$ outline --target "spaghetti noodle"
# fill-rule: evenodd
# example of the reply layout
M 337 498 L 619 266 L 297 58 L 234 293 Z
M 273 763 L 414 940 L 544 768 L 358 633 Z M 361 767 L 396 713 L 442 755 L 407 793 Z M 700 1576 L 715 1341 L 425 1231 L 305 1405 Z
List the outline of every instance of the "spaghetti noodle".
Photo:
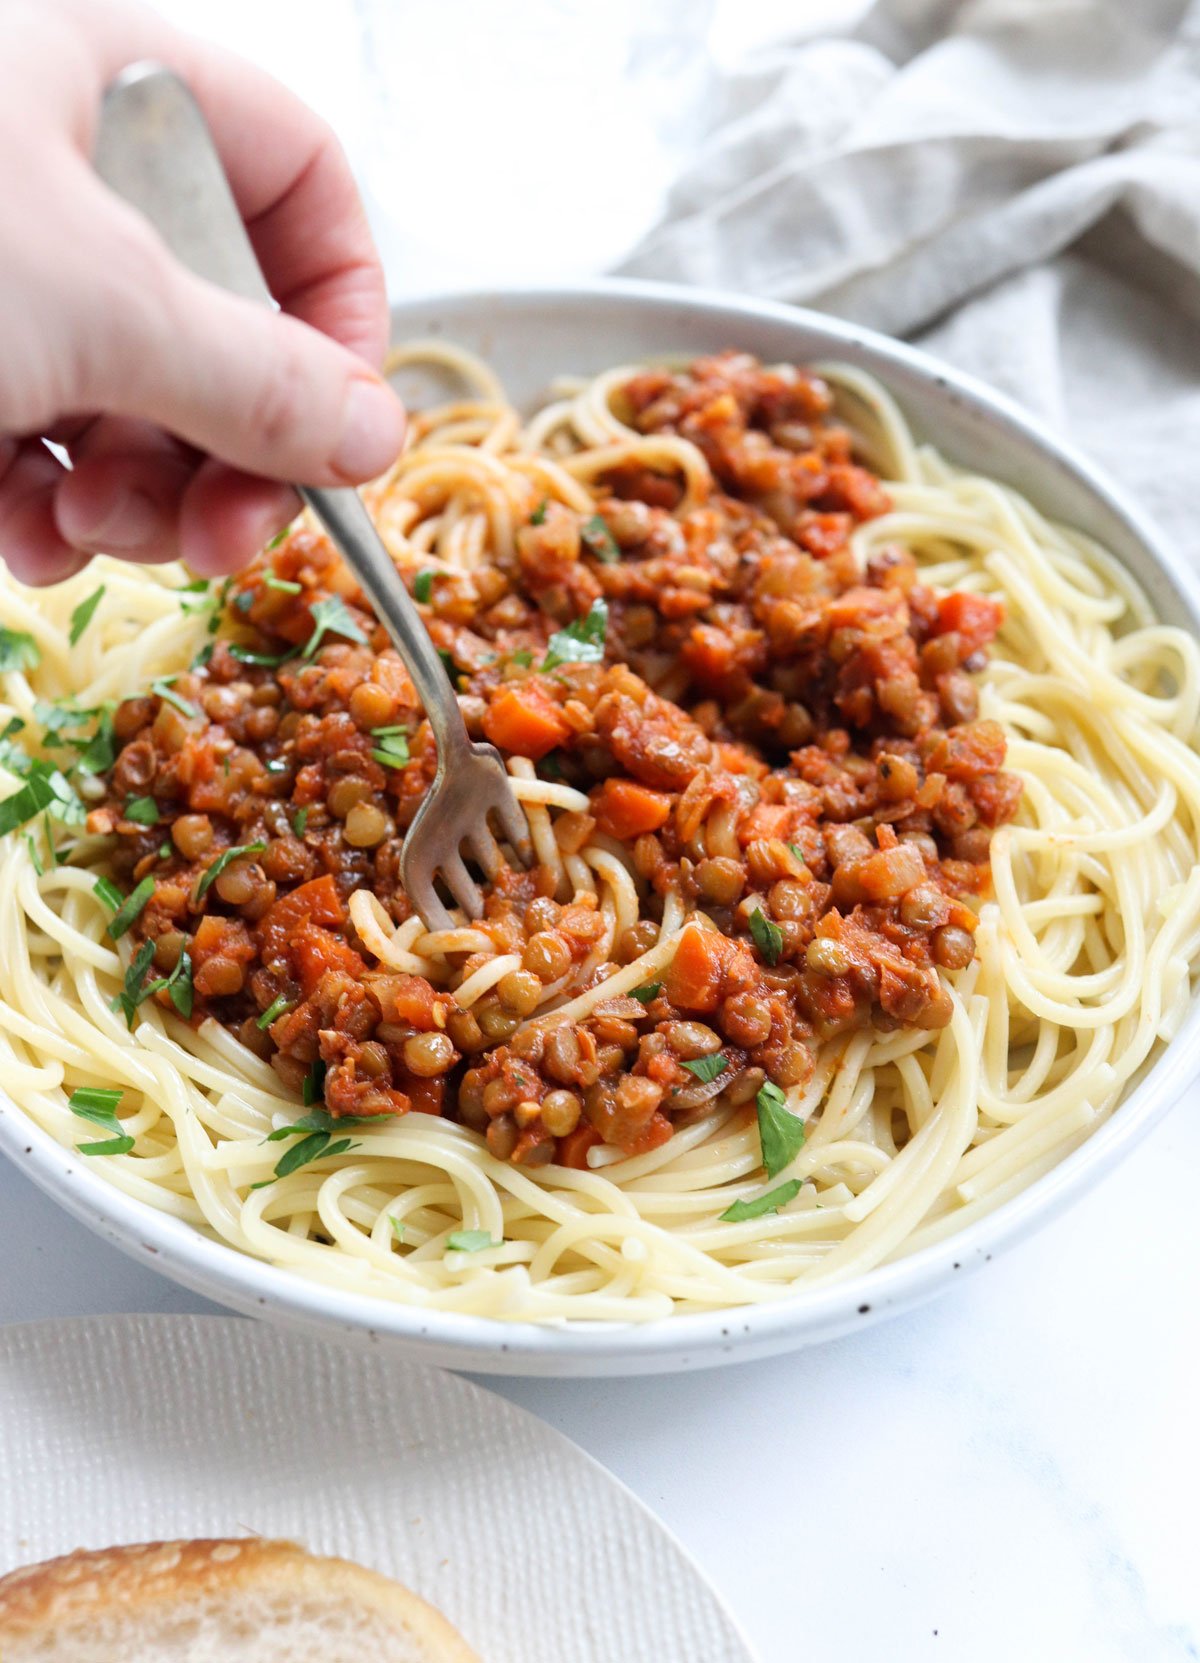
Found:
M 726 357 L 676 375 L 622 368 L 570 387 L 523 425 L 487 367 L 450 347 L 415 344 L 396 361 L 434 361 L 464 378 L 469 396 L 417 416 L 404 457 L 369 493 L 376 520 L 449 658 L 470 723 L 502 744 L 530 825 L 536 872 L 510 875 L 483 920 L 430 934 L 399 892 L 395 851 L 433 763 L 420 712 L 330 552 L 303 526 L 227 594 L 106 559 L 46 594 L 0 587 L 9 799 L 0 805 L 0 1076 L 9 1095 L 55 1140 L 84 1150 L 120 1189 L 254 1256 L 347 1291 L 514 1320 L 638 1320 L 780 1298 L 916 1250 L 999 1205 L 1065 1156 L 1108 1114 L 1182 1018 L 1200 945 L 1200 654 L 1190 635 L 1155 620 L 1130 579 L 1105 552 L 994 481 L 958 472 L 913 437 L 887 392 L 861 371 L 825 366 L 841 425 L 826 417 L 819 380 Z M 799 571 L 823 620 L 818 670 L 794 588 Z M 887 642 L 919 668 L 856 673 Z M 779 483 L 820 474 L 804 501 Z

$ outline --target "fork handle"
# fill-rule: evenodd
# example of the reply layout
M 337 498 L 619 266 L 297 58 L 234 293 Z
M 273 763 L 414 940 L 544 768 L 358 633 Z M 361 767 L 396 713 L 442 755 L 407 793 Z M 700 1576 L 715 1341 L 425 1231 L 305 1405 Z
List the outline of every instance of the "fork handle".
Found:
M 93 161 L 103 180 L 150 221 L 178 259 L 201 277 L 267 307 L 275 304 L 256 258 L 204 118 L 183 80 L 156 63 L 138 63 L 125 70 L 105 93 Z M 418 612 L 373 525 L 358 492 L 350 488 L 300 488 L 300 494 L 330 534 L 359 581 L 411 675 L 437 741 L 440 771 L 471 744 L 441 661 Z
M 329 533 L 367 595 L 408 670 L 436 738 L 439 768 L 451 766 L 454 751 L 469 749 L 470 740 L 442 660 L 357 491 L 349 488 L 299 488 L 300 495 Z

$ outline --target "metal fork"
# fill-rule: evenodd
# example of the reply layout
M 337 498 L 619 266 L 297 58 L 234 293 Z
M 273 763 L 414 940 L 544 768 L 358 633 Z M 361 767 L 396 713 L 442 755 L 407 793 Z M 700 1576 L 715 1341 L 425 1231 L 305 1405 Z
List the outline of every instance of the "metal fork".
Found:
M 462 909 L 473 919 L 483 912 L 483 898 L 460 853 L 463 845 L 490 879 L 504 862 L 488 818 L 494 814 L 513 851 L 523 862 L 529 859 L 529 830 L 498 750 L 470 739 L 443 664 L 356 490 L 299 487 L 300 495 L 333 539 L 370 601 L 410 673 L 437 740 L 436 776 L 406 835 L 401 856 L 401 878 L 405 891 L 429 929 L 449 929 L 454 922 L 435 889 L 439 876 Z M 274 305 L 242 222 L 205 120 L 183 80 L 162 66 L 146 62 L 129 67 L 112 85 L 104 97 L 94 159 L 96 170 L 108 185 L 150 220 L 179 260 L 200 276 L 250 300 Z

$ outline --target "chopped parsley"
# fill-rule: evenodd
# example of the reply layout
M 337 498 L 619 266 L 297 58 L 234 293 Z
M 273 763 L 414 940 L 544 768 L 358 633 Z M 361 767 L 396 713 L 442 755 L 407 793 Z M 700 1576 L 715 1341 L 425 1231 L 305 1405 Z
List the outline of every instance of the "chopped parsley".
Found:
M 200 878 L 197 888 L 197 898 L 203 897 L 214 882 L 233 861 L 244 856 L 263 852 L 266 847 L 265 841 L 256 841 L 246 845 L 234 846 L 224 851 L 213 861 Z
M 545 523 L 546 515 L 549 502 L 549 498 L 543 498 L 531 515 L 530 521 L 531 525 L 540 526 Z
M 90 623 L 101 600 L 105 593 L 106 586 L 102 584 L 74 609 L 71 615 L 69 634 L 70 646 L 76 645 Z
M 760 908 L 755 908 L 750 916 L 749 923 L 751 936 L 767 964 L 772 967 L 777 964 L 783 948 L 783 936 L 779 926 L 767 919 Z
M 28 670 L 36 668 L 41 661 L 41 652 L 32 634 L 0 626 L 0 671 Z
M 35 844 L 31 833 L 26 832 L 24 836 L 32 864 L 38 877 L 43 876 L 45 868 L 40 855 Z
M 143 796 L 130 799 L 125 803 L 124 818 L 134 823 L 152 827 L 158 823 L 160 815 L 157 803 L 153 797 Z
M 521 667 L 526 668 L 531 667 L 533 658 L 532 652 L 528 649 L 520 649 L 510 654 L 510 662 Z
M 324 1107 L 318 1107 L 295 1122 L 275 1129 L 267 1137 L 266 1142 L 277 1142 L 294 1136 L 298 1141 L 290 1145 L 277 1162 L 274 1171 L 275 1178 L 282 1178 L 319 1158 L 337 1156 L 359 1146 L 348 1138 L 333 1139 L 333 1132 L 341 1127 L 369 1125 L 380 1119 L 391 1119 L 390 1115 L 365 1117 L 347 1116 L 335 1120 Z
M 124 1013 L 128 1027 L 132 1029 L 134 1016 L 138 1007 L 149 994 L 142 984 L 154 956 L 155 946 L 154 941 L 146 941 L 142 945 L 126 973 L 122 990 L 111 1000 L 110 1007 L 113 1011 L 120 1010 Z
M 604 519 L 597 513 L 581 526 L 580 535 L 584 544 L 601 564 L 618 564 L 621 558 L 620 551 Z
M 767 1081 L 757 1093 L 756 1105 L 764 1168 L 768 1177 L 772 1178 L 789 1165 L 805 1142 L 805 1123 L 787 1108 L 785 1094 L 773 1082 Z
M 243 590 L 238 592 L 234 599 L 233 604 L 235 608 L 245 615 L 251 610 L 254 602 L 253 592 L 249 590 Z
M 173 676 L 156 678 L 150 685 L 150 691 L 175 708 L 180 714 L 190 718 L 199 714 L 196 706 L 173 690 L 171 683 L 177 678 Z
M 432 569 L 423 569 L 417 573 L 414 582 L 413 592 L 415 600 L 426 605 L 431 599 L 433 581 L 435 574 Z
M 701 1057 L 684 1061 L 682 1066 L 703 1082 L 708 1083 L 717 1078 L 728 1067 L 727 1058 L 719 1054 Z
M 311 635 L 301 651 L 305 660 L 313 657 L 327 634 L 335 634 L 361 644 L 366 644 L 367 638 L 340 597 L 334 596 L 316 603 L 311 610 L 314 627 Z
M 155 879 L 148 875 L 142 879 L 131 893 L 121 904 L 108 926 L 107 934 L 114 940 L 119 939 L 131 926 L 140 915 L 153 894 L 155 887 Z
M 386 767 L 398 769 L 407 765 L 410 759 L 407 735 L 405 728 L 397 726 L 370 730 L 373 737 L 379 739 L 379 745 L 372 749 L 371 754 L 375 761 Z
M 302 1084 L 302 1101 L 306 1107 L 323 1102 L 326 1064 L 319 1056 L 312 1065 Z
M 299 809 L 292 820 L 292 829 L 297 838 L 303 837 L 306 829 L 310 809 L 306 806 Z
M 76 765 L 77 769 L 87 774 L 96 775 L 105 773 L 112 768 L 115 761 L 115 749 L 112 713 L 109 708 L 101 712 L 98 726 L 79 756 Z
M 33 818 L 44 810 L 63 823 L 80 825 L 86 817 L 84 808 L 63 773 L 51 764 L 40 759 L 9 760 L 6 756 L 5 765 L 25 776 L 25 783 L 19 790 L 0 802 L 0 837 Z
M 146 985 L 141 991 L 140 1002 L 161 990 L 166 990 L 173 1005 L 185 1020 L 191 1017 L 194 1001 L 194 991 L 191 960 L 187 950 L 183 948 L 174 970 L 166 977 L 161 977 Z
M 660 981 L 647 984 L 632 990 L 631 996 L 643 1004 L 647 1004 L 653 1001 L 662 991 L 663 983 Z
M 297 655 L 299 649 L 293 646 L 278 654 L 265 653 L 247 647 L 240 643 L 230 643 L 228 651 L 238 661 L 252 666 L 276 668 Z
M 273 571 L 267 571 L 263 577 L 264 587 L 281 592 L 293 595 L 302 593 L 303 586 L 298 582 L 281 578 Z
M 212 659 L 215 643 L 209 639 L 199 650 L 190 662 L 190 669 L 194 671 L 206 667 Z
M 265 552 L 271 552 L 280 547 L 287 537 L 291 528 L 291 522 L 277 533 L 265 546 Z
M 394 1236 L 397 1241 L 403 1241 L 405 1233 L 405 1225 L 403 1221 L 389 1214 L 389 1222 Z
M 455 1251 L 476 1252 L 502 1245 L 502 1240 L 494 1239 L 488 1231 L 476 1230 L 459 1230 L 450 1232 L 446 1241 L 446 1249 Z
M 75 1090 L 68 1101 L 68 1108 L 77 1115 L 111 1134 L 106 1141 L 78 1145 L 79 1153 L 89 1156 L 101 1156 L 127 1153 L 133 1149 L 136 1140 L 125 1132 L 114 1112 L 123 1095 L 123 1090 L 115 1088 L 83 1087 Z
M 800 847 L 794 842 L 790 842 L 786 845 L 789 850 L 802 865 L 808 865 L 804 855 Z
M 742 1222 L 775 1213 L 795 1198 L 802 1186 L 802 1181 L 793 1179 L 752 1200 L 737 1200 L 718 1216 L 721 1221 Z
M 603 659 L 607 628 L 608 610 L 606 602 L 602 598 L 594 601 L 586 615 L 550 637 L 548 652 L 540 668 L 547 670 L 566 662 L 598 662 Z
M 114 912 L 123 904 L 124 896 L 114 883 L 108 877 L 102 877 L 97 879 L 93 887 L 93 891 L 103 904 L 107 906 Z
M 264 1031 L 276 1020 L 291 1008 L 290 1003 L 283 994 L 277 996 L 261 1015 L 256 1019 L 256 1026 L 260 1031 Z

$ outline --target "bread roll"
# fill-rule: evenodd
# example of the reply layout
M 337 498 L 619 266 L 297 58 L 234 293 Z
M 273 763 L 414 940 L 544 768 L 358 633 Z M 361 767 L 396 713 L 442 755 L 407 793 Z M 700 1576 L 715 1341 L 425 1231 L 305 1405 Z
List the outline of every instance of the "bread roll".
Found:
M 248 1539 L 159 1542 L 80 1552 L 15 1571 L 0 1580 L 0 1658 L 5 1663 L 316 1663 L 479 1663 L 479 1659 L 437 1611 L 403 1587 L 359 1565 L 339 1559 L 314 1557 L 292 1542 Z

